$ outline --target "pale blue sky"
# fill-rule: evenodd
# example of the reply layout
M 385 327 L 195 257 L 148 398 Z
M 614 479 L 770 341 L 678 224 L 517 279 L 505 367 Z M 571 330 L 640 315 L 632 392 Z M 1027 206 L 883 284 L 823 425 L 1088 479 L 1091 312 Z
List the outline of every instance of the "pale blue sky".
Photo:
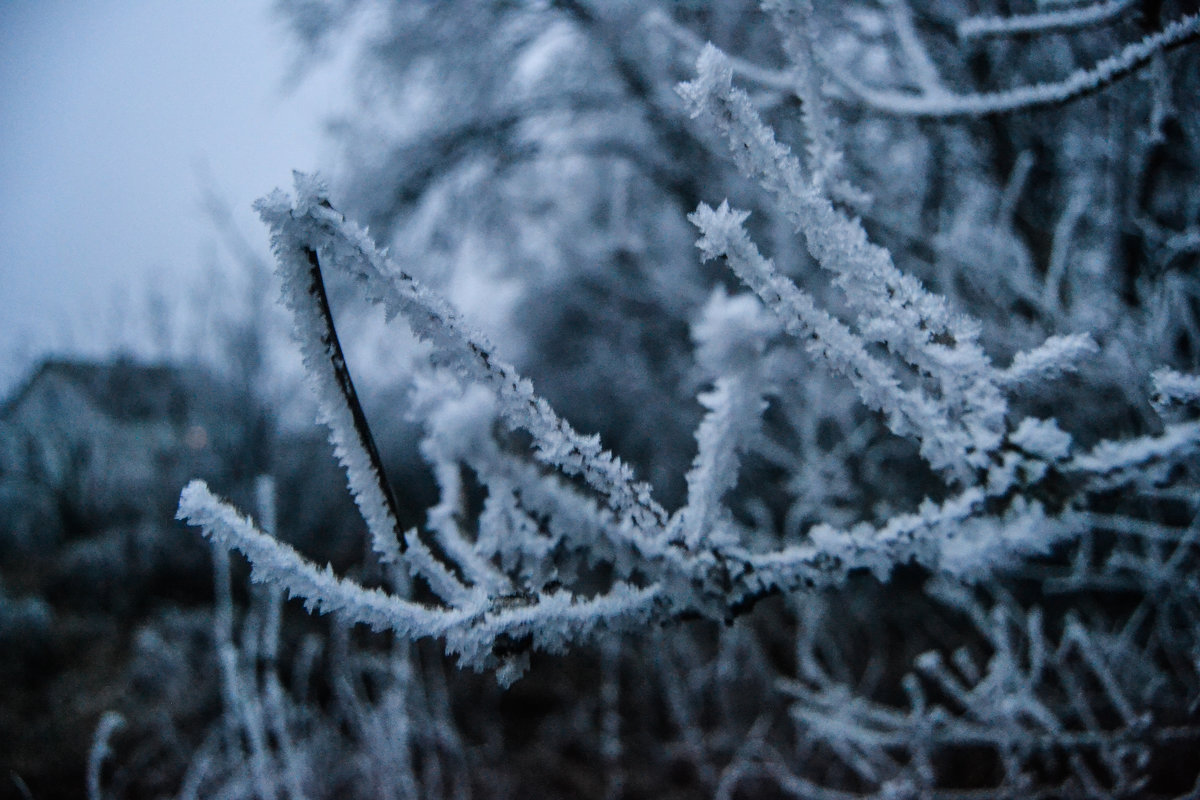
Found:
M 344 66 L 328 66 L 308 76 L 295 90 L 285 90 L 296 53 L 282 25 L 270 14 L 270 0 L 0 0 L 0 392 L 6 392 L 33 358 L 46 351 L 102 352 L 110 347 L 126 316 L 136 314 L 150 282 L 177 296 L 193 281 L 216 237 L 200 209 L 200 164 L 237 212 L 239 225 L 265 253 L 265 241 L 248 207 L 252 200 L 278 185 L 290 186 L 290 170 L 320 168 L 325 149 L 321 123 L 341 107 Z

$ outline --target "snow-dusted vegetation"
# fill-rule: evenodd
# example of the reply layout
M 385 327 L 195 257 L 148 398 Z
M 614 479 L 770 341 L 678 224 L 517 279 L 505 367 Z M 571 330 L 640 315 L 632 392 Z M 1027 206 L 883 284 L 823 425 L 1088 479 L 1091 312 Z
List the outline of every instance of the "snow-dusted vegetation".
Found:
M 250 560 L 254 578 L 303 599 L 308 607 L 408 639 L 435 638 L 465 666 L 492 671 L 505 686 L 528 670 L 530 651 L 561 653 L 597 637 L 630 685 L 611 687 L 614 720 L 594 733 L 609 760 L 608 793 L 621 794 L 622 692 L 656 695 L 705 790 L 729 797 L 751 789 L 801 797 L 935 796 L 973 789 L 997 796 L 1189 794 L 1195 787 L 1167 754 L 1194 747 L 1200 686 L 1195 547 L 1196 377 L 1173 370 L 1195 366 L 1195 191 L 1160 159 L 1183 146 L 1196 169 L 1194 55 L 1167 55 L 1200 36 L 1200 17 L 1115 3 L 1075 4 L 976 16 L 891 2 L 824 7 L 781 0 L 750 21 L 707 10 L 636 11 L 565 3 L 498 16 L 469 67 L 493 67 L 480 104 L 434 101 L 420 82 L 386 100 L 444 114 L 461 127 L 411 128 L 381 156 L 383 179 L 351 167 L 346 199 L 386 240 L 349 221 L 320 180 L 298 174 L 293 196 L 277 192 L 260 202 L 309 374 L 384 574 L 377 589 L 320 569 L 195 483 L 183 492 L 179 515 Z M 649 384 L 675 374 L 687 380 L 638 401 L 670 408 L 688 386 L 698 393 L 692 458 L 675 430 L 639 431 L 654 453 L 637 468 L 687 470 L 667 506 L 618 454 L 623 444 L 580 433 L 449 299 L 476 269 L 552 305 L 586 289 L 612 305 L 643 291 L 644 317 L 680 317 L 692 341 L 657 342 L 672 365 L 638 363 L 641 351 L 569 365 L 587 377 L 561 391 L 588 393 L 596 381 Z M 337 272 L 428 347 L 414 367 L 406 412 L 418 423 L 441 497 L 422 525 L 404 531 L 338 342 L 321 276 Z M 453 11 L 413 7 L 382 13 L 394 27 L 371 43 L 375 71 L 448 78 L 436 56 L 393 53 L 388 45 L 426 27 L 453 39 Z M 728 268 L 727 275 L 656 258 L 659 216 L 694 192 L 699 256 Z M 542 335 L 599 341 L 619 351 L 640 317 L 559 320 Z M 521 339 L 514 313 L 497 326 L 535 374 L 554 374 L 553 343 Z M 714 722 L 710 710 L 750 673 L 763 689 Z M 697 618 L 730 624 L 707 655 L 686 630 Z M 651 146 L 683 128 L 695 153 L 683 163 Z M 681 190 L 655 172 L 692 163 L 704 178 Z M 674 107 L 662 88 L 685 60 L 696 64 Z M 742 617 L 770 596 L 773 628 L 765 633 Z M 480 245 L 509 224 L 517 235 L 500 256 Z M 551 289 L 504 256 L 542 261 Z M 667 638 L 675 659 L 653 658 L 638 641 Z M 571 75 L 597 55 L 610 59 L 597 76 Z M 726 156 L 757 191 L 712 164 Z M 692 302 L 655 303 L 676 284 Z M 609 229 L 576 233 L 582 215 Z M 591 239 L 592 251 L 570 252 L 576 234 Z M 538 180 L 548 163 L 571 176 Z M 659 215 L 631 220 L 633 202 Z M 621 44 L 623 27 L 644 43 Z M 640 674 L 657 667 L 653 690 Z
M 370 544 L 366 561 L 334 571 L 275 520 L 290 501 L 263 478 L 255 506 L 241 510 L 196 480 L 183 489 L 177 514 L 213 543 L 217 592 L 212 635 L 223 712 L 187 758 L 179 797 L 1190 797 L 1200 786 L 1200 278 L 1200 18 L 1194 3 L 871 0 L 666 3 L 291 2 L 280 4 L 313 58 L 331 47 L 357 50 L 361 110 L 336 127 L 345 154 L 327 181 L 309 173 L 258 201 L 309 382 Z M 93 798 L 104 797 L 107 750 L 119 778 L 123 732 L 105 716 L 87 776 Z M 229 552 L 246 558 L 254 588 L 241 606 Z M 289 605 L 287 597 L 328 616 L 327 634 Z M 437 490 L 428 509 L 410 504 L 425 482 Z

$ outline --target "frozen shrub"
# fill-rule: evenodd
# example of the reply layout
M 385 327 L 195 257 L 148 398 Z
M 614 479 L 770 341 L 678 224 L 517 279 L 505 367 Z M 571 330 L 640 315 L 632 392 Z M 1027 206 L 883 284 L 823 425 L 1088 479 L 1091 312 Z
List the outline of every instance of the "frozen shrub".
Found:
M 687 137 L 720 191 L 749 196 L 761 221 L 701 187 L 691 215 L 702 260 L 729 268 L 723 277 L 694 268 L 677 281 L 687 288 L 708 277 L 711 292 L 686 291 L 695 364 L 684 372 L 700 386 L 694 451 L 681 465 L 667 430 L 681 499 L 668 508 L 599 437 L 579 432 L 465 315 L 421 277 L 420 250 L 402 237 L 395 258 L 337 208 L 319 178 L 297 173 L 293 195 L 277 191 L 259 202 L 307 370 L 386 579 L 378 588 L 319 567 L 194 481 L 184 490 L 178 512 L 220 547 L 244 553 L 256 579 L 335 616 L 339 628 L 361 623 L 408 640 L 437 639 L 464 666 L 493 671 L 504 686 L 521 677 L 534 650 L 562 653 L 596 638 L 619 666 L 615 642 L 665 636 L 655 661 L 661 702 L 704 786 L 724 797 L 761 781 L 792 797 L 916 797 L 976 788 L 1010 796 L 1186 794 L 1197 775 L 1172 768 L 1170 753 L 1196 745 L 1200 687 L 1196 568 L 1196 377 L 1196 283 L 1177 264 L 1195 264 L 1196 217 L 1182 186 L 1155 169 L 1154 146 L 1200 155 L 1177 120 L 1190 114 L 1175 53 L 1200 36 L 1200 18 L 1163 3 L 1163 19 L 1131 33 L 1129 3 L 1057 4 L 1008 17 L 953 15 L 959 41 L 949 41 L 933 8 L 923 18 L 903 0 L 815 8 L 805 0 L 765 2 L 780 64 L 770 67 L 699 42 L 686 12 L 647 11 L 636 30 L 662 46 L 638 57 L 607 38 L 632 12 L 567 3 L 497 15 L 504 35 L 472 55 L 481 64 L 522 54 L 527 77 L 561 49 L 532 26 L 546 21 L 569 42 L 590 36 L 611 54 L 615 82 L 660 113 L 696 119 Z M 405 531 L 334 326 L 324 277 L 338 274 L 422 342 L 406 409 L 424 430 L 421 450 L 441 490 L 423 525 Z M 418 138 L 398 178 L 420 214 L 388 216 L 405 235 L 456 221 L 437 201 L 430 152 L 468 183 L 472 129 L 434 149 Z M 783 597 L 782 628 L 766 633 L 736 626 L 709 660 L 690 633 L 670 630 L 691 618 L 732 623 L 765 599 Z M 539 107 L 492 75 L 513 116 L 492 116 L 493 158 L 514 157 L 538 137 Z M 1132 114 L 1150 106 L 1146 137 L 1116 149 L 1090 130 L 1110 105 Z M 741 678 L 764 700 L 776 691 L 791 699 L 788 719 L 717 702 Z M 415 4 L 391 22 L 454 37 L 448 10 Z M 697 58 L 673 105 L 644 81 L 671 73 L 669 51 Z M 1024 198 L 1037 158 L 1053 160 L 1052 224 L 1036 219 L 1045 198 Z M 613 771 L 622 757 L 619 709 L 598 735 Z M 763 115 L 798 102 L 787 147 Z M 843 616 L 872 634 L 865 654 L 840 629 Z M 1161 186 L 1161 203 L 1113 187 L 1123 181 Z M 984 65 L 1011 70 L 1004 87 L 988 86 Z M 793 660 L 783 668 L 768 653 L 789 637 Z M 642 118 L 646 141 L 676 122 Z M 619 384 L 650 386 L 633 361 Z M 726 149 L 741 178 L 710 167 Z M 1145 81 L 1152 102 L 1126 95 L 1130 81 Z M 772 260 L 756 244 L 769 231 L 781 253 Z M 605 299 L 627 290 L 618 274 L 602 285 Z M 918 184 L 887 186 L 892 164 Z M 1060 113 L 1062 129 L 1019 119 Z M 609 320 L 614 336 L 638 318 Z M 529 184 L 498 181 L 517 197 Z M 746 40 L 771 29 L 747 23 Z M 941 65 L 975 65 L 964 77 Z M 505 224 L 534 224 L 517 211 Z

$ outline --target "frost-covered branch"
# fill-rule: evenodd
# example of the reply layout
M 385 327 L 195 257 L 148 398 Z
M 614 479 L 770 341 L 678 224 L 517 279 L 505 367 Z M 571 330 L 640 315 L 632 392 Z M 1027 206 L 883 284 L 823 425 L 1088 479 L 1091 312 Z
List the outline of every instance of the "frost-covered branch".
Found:
M 303 598 L 308 608 L 321 613 L 336 613 L 347 622 L 364 624 L 375 630 L 392 630 L 411 638 L 439 636 L 480 609 L 438 609 L 403 599 L 378 589 L 367 589 L 351 581 L 334 575 L 331 568 L 320 569 L 288 545 L 258 530 L 250 520 L 211 493 L 203 481 L 192 481 L 181 494 L 178 517 L 198 527 L 216 544 L 243 553 L 252 566 L 252 576 L 255 581 L 282 586 L 290 596 Z
M 719 291 L 710 301 L 700 322 L 694 329 L 699 361 L 714 383 L 711 391 L 700 395 L 699 400 L 708 412 L 696 432 L 698 451 L 687 477 L 688 492 L 686 505 L 672 521 L 688 548 L 694 550 L 714 546 L 736 544 L 735 526 L 724 504 L 724 497 L 737 483 L 740 459 L 760 429 L 767 396 L 771 389 L 763 358 L 767 339 L 776 329 L 749 297 L 727 298 Z
M 361 406 L 338 337 L 327 297 L 318 254 L 311 248 L 301 247 L 291 258 L 280 262 L 284 302 L 292 313 L 306 369 L 315 387 L 322 417 L 328 427 L 336 455 L 346 471 L 350 490 L 367 524 L 374 548 L 385 563 L 397 562 L 406 543 L 400 535 L 395 496 L 386 477 L 371 430 Z
M 433 345 L 433 361 L 466 379 L 483 383 L 494 389 L 500 402 L 501 418 L 514 427 L 527 430 L 534 438 L 537 455 L 547 463 L 581 476 L 605 495 L 610 503 L 635 527 L 650 528 L 666 520 L 666 513 L 652 500 L 648 486 L 635 480 L 631 469 L 601 448 L 598 437 L 580 436 L 541 399 L 511 365 L 496 358 L 490 341 L 463 321 L 455 310 L 407 273 L 389 264 L 364 231 L 348 222 L 329 206 L 324 186 L 309 176 L 297 175 L 295 204 L 280 191 L 257 203 L 259 214 L 272 229 L 272 244 L 285 273 L 297 259 L 307 263 L 309 251 L 355 278 L 363 286 L 369 300 L 383 305 L 389 317 L 403 316 L 417 336 Z
M 1170 464 L 1193 456 L 1200 441 L 1200 422 L 1172 424 L 1160 435 L 1140 437 L 1126 441 L 1104 441 L 1087 453 L 1080 454 L 1067 465 L 1069 469 L 1088 476 L 1090 480 L 1097 484 L 1121 483 L 1130 480 L 1150 482 L 1153 477 L 1145 471 L 1148 467 L 1158 464 Z
M 1062 80 L 990 92 L 963 94 L 948 92 L 905 93 L 868 86 L 847 70 L 826 58 L 823 62 L 835 79 L 861 101 L 876 110 L 895 115 L 931 118 L 945 118 L 994 115 L 1063 104 L 1099 91 L 1134 73 L 1160 55 L 1200 39 L 1200 14 L 1177 19 L 1161 30 L 1125 47 L 1119 52 L 1102 60 L 1089 69 L 1079 69 Z
M 816 56 L 819 41 L 812 0 L 773 0 L 763 4 L 764 10 L 772 15 L 773 21 L 782 38 L 785 51 L 791 61 L 795 95 L 801 102 L 801 117 L 807 144 L 805 151 L 805 165 L 815 188 L 842 203 L 860 210 L 871 206 L 871 197 L 848 180 L 845 174 L 845 158 L 838 141 L 835 118 L 828 107 L 822 86 L 824 77 Z
M 1098 347 L 1092 338 L 1084 333 L 1050 337 L 1037 347 L 1017 354 L 1008 368 L 1000 374 L 1000 383 L 1008 389 L 1053 379 L 1063 373 L 1071 371 L 1085 358 L 1097 352 Z
M 731 56 L 730 61 L 733 68 L 738 74 L 764 87 L 782 92 L 793 93 L 798 89 L 796 76 L 787 71 L 764 67 L 741 58 Z M 646 13 L 647 22 L 662 31 L 693 54 L 698 53 L 704 48 L 706 42 L 687 28 L 677 23 L 661 10 L 654 9 Z
M 1135 0 L 1106 0 L 1102 2 L 1087 3 L 1064 10 L 1041 11 L 1036 13 L 1010 16 L 975 16 L 964 19 L 957 26 L 958 37 L 965 39 L 1030 34 L 1044 34 L 1071 30 L 1093 26 L 1114 20 L 1135 5 Z
M 864 342 L 845 325 L 815 304 L 811 297 L 799 289 L 763 258 L 743 228 L 747 213 L 733 211 L 724 203 L 715 210 L 703 204 L 690 218 L 703 235 L 697 244 L 705 259 L 725 257 L 731 269 L 780 320 L 787 332 L 804 342 L 806 348 L 821 364 L 850 379 L 866 406 L 886 414 L 891 430 L 901 436 L 912 436 L 921 442 L 922 453 L 935 468 L 952 467 L 970 447 L 969 435 L 952 423 L 946 410 L 918 390 L 904 388 L 888 365 L 870 354 Z
M 811 33 L 796 29 L 784 48 L 797 64 L 807 147 L 804 161 L 779 142 L 734 80 L 731 63 L 712 45 L 699 56 L 696 79 L 678 88 L 693 115 L 714 122 L 744 174 L 757 181 L 796 230 L 845 303 L 802 288 L 762 255 L 745 228 L 747 213 L 702 203 L 692 215 L 704 259 L 722 258 L 751 293 L 731 297 L 718 290 L 692 327 L 703 411 L 682 505 L 669 515 L 630 468 L 593 437 L 580 434 L 452 306 L 381 252 L 366 232 L 335 211 L 320 180 L 297 174 L 294 198 L 277 191 L 256 206 L 267 225 L 305 361 L 348 478 L 382 561 L 423 581 L 436 599 L 415 602 L 400 579 L 387 591 L 339 577 L 260 529 L 195 481 L 184 490 L 178 513 L 219 546 L 240 550 L 251 563 L 254 577 L 302 598 L 309 608 L 409 638 L 437 637 L 467 666 L 496 669 L 503 683 L 520 675 L 532 647 L 556 652 L 603 630 L 629 630 L 694 616 L 728 621 L 764 596 L 843 584 L 852 573 L 868 572 L 881 582 L 911 563 L 960 581 L 980 582 L 1086 534 L 1090 495 L 1116 487 L 1149 487 L 1156 471 L 1187 460 L 1200 446 L 1200 423 L 1175 424 L 1160 435 L 1100 444 L 1083 454 L 1055 420 L 1015 417 L 1008 396 L 1033 390 L 1095 353 L 1097 345 L 1084 334 L 1053 336 L 998 370 L 980 343 L 981 326 L 906 272 L 835 201 L 846 194 L 835 127 L 820 95 Z M 942 483 L 924 501 L 872 516 L 812 516 L 782 542 L 770 531 L 772 510 L 735 503 L 745 464 L 763 452 L 797 473 L 779 490 L 795 501 L 810 490 L 795 483 L 814 455 L 768 439 L 773 404 L 791 424 L 804 411 L 789 393 L 799 380 L 839 381 L 840 390 L 883 418 L 891 434 L 911 441 Z M 350 276 L 391 319 L 401 318 L 432 353 L 413 382 L 410 413 L 425 430 L 420 452 L 430 464 L 441 495 L 422 526 L 400 535 L 393 501 L 341 354 L 320 276 L 329 269 Z M 1157 388 L 1165 402 L 1186 403 L 1198 394 L 1185 376 L 1163 373 Z M 1052 289 L 1066 268 L 1066 243 L 1084 210 L 1079 199 L 1064 217 Z M 808 1 L 772 5 L 782 27 L 813 21 Z M 896 5 L 893 20 L 919 47 L 906 6 Z M 1024 711 L 1053 726 L 1032 700 Z M 802 373 L 810 362 L 824 371 Z
M 1152 655 L 1176 643 L 1151 640 L 1134 644 L 1123 630 L 1108 630 L 1070 611 L 1060 623 L 1038 606 L 1024 608 L 997 586 L 975 591 L 947 581 L 934 581 L 927 592 L 932 600 L 960 615 L 978 637 L 975 647 L 926 651 L 912 659 L 912 671 L 902 679 L 903 699 L 883 701 L 851 687 L 837 670 L 839 653 L 811 630 L 814 614 L 803 620 L 797 655 L 800 663 L 796 680 L 781 681 L 778 688 L 793 699 L 792 711 L 797 727 L 808 738 L 822 742 L 869 786 L 933 798 L 965 796 L 948 785 L 937 763 L 967 753 L 994 761 L 989 788 L 966 796 L 1001 796 L 1014 791 L 1028 797 L 1035 775 L 1039 786 L 1062 785 L 1037 796 L 1072 796 L 1080 785 L 1088 786 L 1086 796 L 1113 798 L 1138 794 L 1139 776 L 1151 751 L 1196 739 L 1195 725 L 1168 726 L 1144 712 L 1150 694 L 1159 690 Z M 1149 596 L 1147 602 L 1180 613 L 1180 604 L 1167 596 L 1156 602 Z
M 103 800 L 102 775 L 104 764 L 111 754 L 111 739 L 125 724 L 125 720 L 119 713 L 109 711 L 103 714 L 97 726 L 89 753 L 86 776 L 88 800 Z M 18 788 L 24 788 L 23 784 L 18 783 Z
M 946 88 L 934 61 L 918 35 L 914 22 L 911 8 L 906 0 L 886 0 L 886 5 L 898 40 L 908 66 L 921 90 L 926 93 L 945 93 Z
M 659 592 L 657 586 L 641 589 L 617 582 L 607 594 L 582 599 L 563 591 L 550 591 L 532 597 L 514 596 L 453 608 L 439 608 L 410 601 L 379 589 L 368 589 L 350 580 L 336 576 L 328 566 L 322 570 L 287 545 L 259 531 L 250 520 L 211 493 L 202 481 L 193 481 L 182 493 L 178 517 L 200 528 L 215 544 L 243 552 L 252 567 L 252 580 L 282 587 L 290 596 L 302 598 L 309 610 L 336 614 L 344 624 L 364 624 L 375 630 L 391 630 L 409 639 L 445 637 L 448 650 L 459 655 L 465 665 L 476 667 L 494 666 L 508 654 L 500 645 L 530 637 L 536 647 L 560 651 L 567 642 L 590 636 L 599 626 L 635 627 L 651 617 Z M 508 681 L 519 677 L 520 669 L 509 668 Z
M 994 370 L 977 343 L 978 330 L 972 321 L 951 313 L 943 299 L 928 292 L 919 282 L 897 269 L 888 251 L 870 242 L 860 223 L 835 209 L 816 184 L 804 177 L 797 161 L 760 120 L 744 92 L 731 86 L 732 72 L 720 52 L 710 46 L 697 61 L 698 79 L 679 88 L 695 114 L 710 114 L 727 138 L 735 160 L 746 174 L 759 180 L 801 231 L 815 260 L 835 275 L 834 282 L 860 316 L 861 336 L 868 342 L 879 342 L 939 384 L 945 413 L 961 414 L 963 439 L 952 444 L 933 436 L 925 445 L 934 468 L 963 472 L 986 464 L 989 452 L 999 445 L 1006 405 L 994 381 Z M 702 209 L 693 219 L 702 223 L 706 237 L 700 241 L 707 257 L 723 253 L 727 242 L 742 241 L 730 227 L 739 228 L 742 220 Z M 897 393 L 883 376 L 866 382 L 871 390 L 870 406 L 883 407 L 877 393 Z M 936 418 L 937 408 L 909 413 L 910 422 L 924 429 L 924 418 Z M 747 264 L 766 263 L 748 252 L 734 260 Z M 771 291 L 792 295 L 795 289 L 777 288 Z M 804 303 L 799 296 L 792 303 Z

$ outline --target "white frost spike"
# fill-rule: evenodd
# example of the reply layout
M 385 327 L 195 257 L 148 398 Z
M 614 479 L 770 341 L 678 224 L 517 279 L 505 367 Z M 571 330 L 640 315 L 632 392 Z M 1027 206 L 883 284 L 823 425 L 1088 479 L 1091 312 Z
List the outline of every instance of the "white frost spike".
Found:
M 709 410 L 696 433 L 699 451 L 687 476 L 688 500 L 678 519 L 685 545 L 692 551 L 711 546 L 736 544 L 736 540 L 729 534 L 722 503 L 723 495 L 737 483 L 740 451 L 758 429 L 762 414 L 766 406 L 758 376 L 748 369 L 742 374 L 719 378 L 713 391 L 700 395 L 700 401 Z
M 761 358 L 769 338 L 782 332 L 780 322 L 765 312 L 761 304 L 751 294 L 728 295 L 722 286 L 714 291 L 696 323 L 692 326 L 692 335 L 696 345 L 696 358 L 706 374 L 715 378 L 730 372 L 739 371 Z
M 1085 334 L 1070 334 L 1050 337 L 1033 350 L 1018 353 L 1009 368 L 998 375 L 1002 384 L 1009 388 L 1038 383 L 1055 378 L 1064 373 L 1076 370 L 1084 359 L 1098 352 L 1099 348 L 1091 337 Z
M 1182 405 L 1193 405 L 1200 404 L 1200 375 L 1191 375 L 1164 368 L 1156 371 L 1152 375 L 1154 391 L 1151 400 L 1160 415 L 1173 406 Z
M 1011 442 L 1026 452 L 1048 462 L 1064 460 L 1070 453 L 1072 439 L 1070 435 L 1062 431 L 1054 420 L 1040 420 L 1026 417 L 1010 437 Z
M 761 370 L 767 337 L 779 331 L 781 325 L 765 313 L 760 303 L 748 294 L 730 298 L 721 289 L 714 292 L 693 330 L 699 365 L 716 380 L 712 391 L 701 394 L 699 400 L 708 412 L 696 432 L 698 451 L 687 477 L 687 504 L 673 519 L 672 539 L 680 535 L 687 549 L 694 551 L 720 544 L 727 546 L 737 543 L 722 503 L 723 497 L 737 483 L 740 455 L 753 435 L 759 431 L 761 418 L 766 406 L 764 396 L 768 389 Z
M 1108 477 L 1122 478 L 1131 471 L 1140 471 L 1149 464 L 1190 457 L 1200 443 L 1200 423 L 1191 422 L 1168 426 L 1162 435 L 1142 437 L 1122 442 L 1104 441 L 1089 452 L 1076 457 L 1066 466 L 1097 479 Z

